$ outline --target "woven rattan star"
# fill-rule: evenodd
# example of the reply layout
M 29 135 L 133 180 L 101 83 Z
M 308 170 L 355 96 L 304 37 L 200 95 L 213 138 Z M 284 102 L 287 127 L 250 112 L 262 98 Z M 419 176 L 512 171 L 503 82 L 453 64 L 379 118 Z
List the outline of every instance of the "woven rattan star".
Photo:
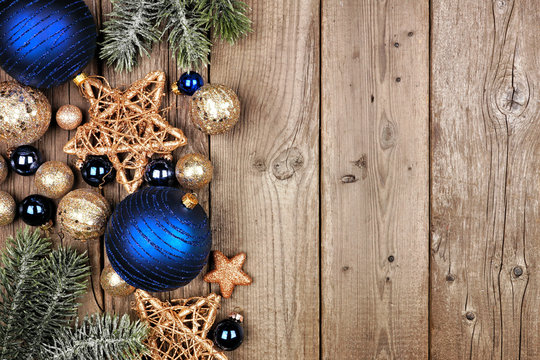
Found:
M 192 360 L 196 359 L 205 360 L 227 360 L 226 356 L 214 348 L 212 342 L 206 338 L 215 320 L 220 303 L 220 297 L 214 293 L 206 297 L 196 297 L 188 299 L 177 299 L 170 302 L 164 302 L 139 289 L 135 293 L 135 308 L 141 320 L 149 326 L 150 332 L 146 341 L 152 360 Z
M 215 265 L 215 269 L 211 271 L 204 276 L 204 281 L 211 283 L 219 283 L 221 293 L 224 298 L 231 298 L 235 285 L 250 285 L 252 281 L 251 277 L 241 270 L 245 261 L 246 261 L 247 255 L 243 252 L 238 254 L 229 260 L 224 254 L 219 251 L 213 251 L 213 258 Z
M 187 140 L 183 133 L 180 129 L 171 126 L 160 114 L 160 106 L 164 96 L 165 80 L 165 74 L 161 71 L 154 71 L 134 83 L 125 91 L 111 88 L 105 79 L 80 75 L 74 80 L 81 90 L 82 94 L 90 103 L 89 113 L 90 117 L 89 122 L 79 127 L 74 137 L 64 147 L 64 152 L 74 155 L 84 161 L 88 155 L 104 155 L 108 157 L 117 172 L 117 180 L 130 193 L 134 192 L 143 181 L 143 174 L 149 158 L 154 154 L 167 155 L 177 148 L 186 144 Z

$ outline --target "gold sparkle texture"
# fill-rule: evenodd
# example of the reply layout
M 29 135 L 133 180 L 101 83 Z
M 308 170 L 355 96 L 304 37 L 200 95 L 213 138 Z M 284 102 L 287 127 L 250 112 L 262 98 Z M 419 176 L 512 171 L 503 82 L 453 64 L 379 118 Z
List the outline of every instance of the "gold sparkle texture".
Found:
M 71 105 L 62 105 L 58 110 L 56 114 L 56 121 L 59 127 L 65 130 L 73 130 L 77 128 L 81 124 L 83 117 L 82 112 L 77 106 Z
M 192 121 L 198 129 L 205 133 L 210 135 L 221 134 L 228 131 L 238 122 L 240 114 L 240 102 L 235 92 L 231 89 L 223 85 L 206 84 L 198 90 L 195 93 L 191 98 L 190 117 Z
M 49 161 L 42 164 L 36 172 L 34 180 L 37 191 L 40 194 L 53 199 L 58 199 L 65 195 L 72 189 L 74 182 L 74 174 L 68 165 L 62 162 L 56 161 Z
M 210 283 L 219 283 L 221 293 L 224 298 L 230 298 L 236 285 L 250 285 L 252 281 L 251 277 L 242 270 L 242 268 L 247 257 L 246 253 L 240 253 L 229 259 L 221 251 L 213 251 L 213 258 L 215 266 L 215 269 L 211 271 L 204 276 L 204 281 Z
M 57 215 L 57 221 L 59 222 L 61 229 L 74 238 L 85 241 L 86 240 L 97 238 L 104 234 L 108 219 L 111 214 L 111 209 L 107 200 L 97 192 L 87 189 L 77 189 L 70 192 L 62 198 L 58 206 Z
M 124 281 L 112 267 L 111 265 L 106 265 L 101 274 L 100 281 L 102 287 L 105 292 L 110 295 L 116 297 L 124 297 L 134 292 L 135 288 Z
M 6 179 L 8 175 L 8 166 L 6 161 L 4 157 L 0 155 L 0 184 L 4 182 Z
M 16 205 L 15 201 L 12 196 L 8 193 L 0 190 L 0 226 L 4 226 L 12 223 L 15 217 L 16 213 Z
M 211 180 L 213 176 L 213 165 L 207 157 L 198 153 L 191 153 L 193 154 L 188 154 L 182 157 L 177 163 L 175 171 L 177 179 L 180 185 L 186 189 L 195 190 L 200 189 L 207 185 Z
M 12 81 L 0 82 L 0 141 L 12 147 L 33 143 L 43 136 L 49 126 L 51 118 L 51 107 L 46 97 L 40 91 L 27 86 L 24 86 Z

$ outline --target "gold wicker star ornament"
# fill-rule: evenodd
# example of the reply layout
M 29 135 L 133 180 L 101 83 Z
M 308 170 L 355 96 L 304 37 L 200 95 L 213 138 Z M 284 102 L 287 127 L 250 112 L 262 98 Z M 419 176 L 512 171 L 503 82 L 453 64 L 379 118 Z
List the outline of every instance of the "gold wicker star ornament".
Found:
M 152 360 L 228 360 L 224 354 L 213 347 L 213 342 L 207 339 L 207 335 L 215 320 L 220 303 L 220 297 L 215 294 L 211 294 L 206 297 L 196 297 L 188 299 L 177 299 L 170 302 L 164 302 L 141 290 L 135 290 L 135 308 L 141 320 L 149 326 L 150 330 L 149 336 L 146 341 Z
M 117 182 L 123 185 L 129 194 L 134 192 L 143 181 L 144 171 L 149 159 L 154 154 L 168 155 L 177 148 L 186 144 L 187 140 L 182 131 L 170 125 L 160 114 L 160 106 L 164 96 L 165 80 L 165 74 L 161 71 L 154 71 L 134 83 L 125 91 L 111 88 L 105 79 L 98 77 L 89 77 L 83 74 L 76 77 L 74 81 L 81 90 L 83 96 L 88 100 L 91 105 L 89 111 L 90 119 L 88 123 L 78 127 L 75 136 L 64 147 L 64 153 L 75 155 L 83 162 L 88 155 L 104 155 L 108 157 L 117 172 Z

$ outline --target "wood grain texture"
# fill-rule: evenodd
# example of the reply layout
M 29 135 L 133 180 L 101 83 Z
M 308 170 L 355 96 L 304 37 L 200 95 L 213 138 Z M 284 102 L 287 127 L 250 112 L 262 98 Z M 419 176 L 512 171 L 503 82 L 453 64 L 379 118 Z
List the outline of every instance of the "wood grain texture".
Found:
M 253 33 L 233 47 L 223 44 L 213 48 L 210 82 L 226 84 L 237 91 L 242 103 L 242 114 L 239 123 L 227 134 L 210 137 L 212 161 L 217 172 L 211 186 L 211 207 L 214 247 L 229 256 L 244 250 L 248 255 L 245 270 L 255 279 L 251 287 L 237 287 L 232 299 L 223 301 L 222 317 L 235 307 L 245 309 L 246 342 L 241 348 L 227 355 L 232 359 L 319 359 L 319 289 L 318 284 L 319 200 L 319 2 L 314 0 L 277 0 L 273 1 L 249 1 L 254 28 Z
M 242 119 L 230 133 L 209 137 L 195 129 L 188 117 L 189 98 L 168 91 L 163 103 L 168 121 L 185 132 L 189 145 L 174 152 L 175 158 L 194 151 L 210 155 L 216 171 L 212 185 L 198 194 L 212 221 L 214 248 L 230 256 L 244 250 L 249 255 L 244 269 L 255 279 L 251 287 L 238 287 L 230 300 L 224 300 L 218 321 L 234 309 L 244 310 L 246 341 L 229 359 L 323 359 L 327 360 L 370 359 L 540 359 L 540 71 L 540 2 L 533 0 L 365 0 L 248 0 L 255 31 L 233 47 L 216 41 L 209 68 L 199 70 L 208 81 L 233 87 L 242 101 Z M 84 243 L 65 237 L 56 229 L 53 240 L 90 252 L 93 277 L 87 293 L 82 299 L 81 314 L 105 311 L 120 313 L 130 312 L 132 297 L 116 299 L 102 293 L 98 282 L 102 267 L 108 263 L 102 240 Z M 113 87 L 128 85 L 153 70 L 165 70 L 170 84 L 181 75 L 166 43 L 158 44 L 132 73 L 119 73 L 96 59 L 84 71 L 106 77 Z M 35 144 L 47 159 L 68 162 L 76 175 L 76 187 L 86 187 L 74 165 L 76 158 L 63 154 L 62 147 L 75 133 L 59 129 L 53 122 L 47 134 Z M 67 102 L 88 110 L 88 105 L 73 84 L 66 84 L 46 92 L 55 111 Z M 33 178 L 11 174 L 0 188 L 13 194 L 17 202 L 35 192 Z M 175 292 L 155 294 L 163 299 L 203 295 L 219 289 L 203 282 L 201 277 Z M 112 8 L 110 0 L 85 0 L 100 25 Z M 127 195 L 122 186 L 113 183 L 102 190 L 113 206 Z M 17 221 L 0 232 L 1 242 L 23 223 Z M 10 78 L 0 70 L 0 81 Z
M 540 5 L 537 1 L 486 1 L 460 0 L 452 2 L 433 0 L 432 51 L 432 269 L 431 306 L 433 359 L 538 359 L 540 355 L 538 319 L 540 277 L 538 277 L 540 236 L 539 212 L 540 148 L 539 106 L 540 62 L 538 57 Z
M 323 0 L 322 53 L 322 335 L 322 359 L 426 359 L 428 354 L 428 179 L 428 25 L 428 2 L 415 0 L 359 1 Z

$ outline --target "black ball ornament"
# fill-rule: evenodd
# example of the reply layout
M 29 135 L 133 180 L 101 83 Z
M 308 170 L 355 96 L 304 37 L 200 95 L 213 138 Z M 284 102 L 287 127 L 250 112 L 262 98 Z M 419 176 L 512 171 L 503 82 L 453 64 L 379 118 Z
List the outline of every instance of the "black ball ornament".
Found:
M 21 219 L 27 224 L 31 226 L 40 226 L 48 223 L 52 218 L 54 214 L 54 204 L 52 200 L 48 198 L 41 195 L 34 194 L 27 197 L 23 199 L 20 203 L 18 207 L 18 212 Z
M 99 156 L 89 155 L 81 166 L 81 175 L 84 181 L 88 184 L 94 187 L 102 186 L 111 182 L 115 179 L 116 171 L 113 166 L 109 159 L 105 156 Z
M 91 12 L 82 0 L 12 0 L 8 1 L 0 1 L 0 66 L 10 75 L 22 84 L 40 88 L 49 88 L 66 82 L 88 64 L 92 58 L 96 47 L 97 30 Z
M 158 158 L 151 161 L 146 167 L 144 175 L 144 178 L 147 183 L 152 186 L 172 186 L 176 183 L 175 167 L 172 162 L 166 159 L 162 158 Z
M 222 350 L 227 351 L 232 351 L 238 348 L 242 344 L 244 337 L 244 333 L 242 325 L 242 316 L 238 314 L 232 313 L 229 319 L 222 320 L 216 325 L 212 331 L 211 336 L 215 345 Z
M 124 281 L 135 288 L 155 292 L 172 290 L 187 284 L 195 278 L 206 264 L 211 246 L 211 233 L 207 215 L 191 193 L 185 194 L 177 188 L 149 186 L 131 194 L 119 203 L 109 221 L 105 234 L 105 243 L 107 255 L 113 268 Z
M 10 166 L 13 171 L 20 175 L 25 176 L 29 176 L 35 173 L 41 165 L 43 163 L 41 154 L 38 149 L 32 146 L 28 145 L 24 145 L 18 147 L 11 152 L 9 159 Z

